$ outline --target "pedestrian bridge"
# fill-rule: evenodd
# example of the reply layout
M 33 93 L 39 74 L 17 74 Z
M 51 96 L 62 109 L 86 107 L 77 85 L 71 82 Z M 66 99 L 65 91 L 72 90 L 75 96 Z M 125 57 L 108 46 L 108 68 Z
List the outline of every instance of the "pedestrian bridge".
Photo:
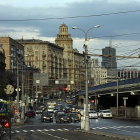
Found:
M 124 98 L 128 98 L 127 103 L 128 106 L 130 107 L 134 107 L 138 105 L 140 105 L 140 78 L 132 78 L 134 79 L 120 80 L 115 81 L 117 82 L 112 82 L 96 86 L 88 88 L 88 95 L 94 100 L 93 103 L 96 100 L 98 100 L 98 104 L 105 107 L 115 107 L 116 105 L 116 101 L 117 95 L 118 93 L 118 102 L 119 106 L 123 106 L 124 104 Z M 79 91 L 77 95 L 78 97 L 78 104 L 82 107 L 85 99 L 85 91 Z
M 120 80 L 115 81 L 117 82 L 112 82 L 100 85 L 95 86 L 88 88 L 88 91 L 89 95 L 99 95 L 114 94 L 118 92 L 119 93 L 134 94 L 138 94 L 140 91 L 140 78 L 132 78 L 134 79 Z M 84 95 L 85 93 L 84 91 L 80 91 L 79 94 L 80 95 Z

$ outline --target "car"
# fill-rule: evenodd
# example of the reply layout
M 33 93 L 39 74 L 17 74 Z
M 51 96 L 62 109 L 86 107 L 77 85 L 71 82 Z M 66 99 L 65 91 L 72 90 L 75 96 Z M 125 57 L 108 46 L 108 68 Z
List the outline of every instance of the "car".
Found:
M 57 114 L 56 119 L 56 123 L 62 123 L 71 122 L 70 117 L 69 118 L 68 114 Z
M 109 110 L 102 110 L 100 113 L 100 117 L 103 118 L 112 118 L 113 116 L 112 117 L 112 112 Z
M 90 110 L 89 114 L 89 118 L 92 119 L 97 119 L 98 117 L 98 113 L 96 111 L 92 110 Z
M 32 111 L 27 111 L 25 114 L 25 116 L 31 118 L 31 117 L 35 117 L 36 115 L 35 111 L 31 110 Z
M 40 108 L 36 109 L 36 114 L 42 114 L 42 110 L 43 109 Z
M 53 120 L 53 112 L 44 111 L 41 116 L 41 122 L 52 122 Z
M 69 113 L 68 116 L 70 117 L 70 121 L 73 122 L 80 122 L 80 118 L 79 118 L 78 114 L 74 113 Z

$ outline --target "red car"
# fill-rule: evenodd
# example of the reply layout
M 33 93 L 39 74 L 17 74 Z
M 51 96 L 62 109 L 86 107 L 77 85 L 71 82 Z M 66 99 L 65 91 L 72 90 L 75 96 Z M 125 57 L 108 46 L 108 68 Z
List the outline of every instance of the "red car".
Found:
M 35 111 L 27 111 L 25 114 L 25 116 L 30 117 L 35 117 L 36 113 L 35 115 Z

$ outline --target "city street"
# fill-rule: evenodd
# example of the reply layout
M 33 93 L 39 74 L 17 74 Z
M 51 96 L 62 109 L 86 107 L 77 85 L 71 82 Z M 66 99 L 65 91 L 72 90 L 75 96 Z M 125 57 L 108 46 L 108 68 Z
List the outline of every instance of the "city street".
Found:
M 62 139 L 65 140 L 75 140 L 79 139 L 84 140 L 87 138 L 89 140 L 94 138 L 94 140 L 103 140 L 101 139 L 107 140 L 111 140 L 113 139 L 110 137 L 106 136 L 106 137 L 102 135 L 102 132 L 104 132 L 108 134 L 115 134 L 119 135 L 126 136 L 126 137 L 131 136 L 138 139 L 140 138 L 140 127 L 139 122 L 129 121 L 120 120 L 114 119 L 91 119 L 90 122 L 90 126 L 92 131 L 89 132 L 91 133 L 85 133 L 85 132 L 80 130 L 80 123 L 60 123 L 62 124 L 56 123 L 42 123 L 40 120 L 40 116 L 37 116 L 34 118 L 27 119 L 27 121 L 24 125 L 20 126 L 13 126 L 12 131 L 12 137 L 19 135 L 26 136 L 28 139 L 33 140 L 45 140 L 46 138 L 50 140 Z M 112 140 L 117 140 L 117 137 L 116 137 Z M 99 135 L 94 134 L 97 132 L 98 132 Z M 101 134 L 99 134 L 100 131 Z

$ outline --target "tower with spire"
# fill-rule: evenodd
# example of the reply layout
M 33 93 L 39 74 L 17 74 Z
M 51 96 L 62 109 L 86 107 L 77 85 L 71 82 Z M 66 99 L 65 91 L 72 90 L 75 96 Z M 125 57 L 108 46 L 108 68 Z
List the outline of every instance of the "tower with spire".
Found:
M 67 83 L 67 87 L 69 90 L 74 88 L 72 87 L 74 83 L 74 54 L 73 45 L 73 41 L 70 34 L 68 32 L 68 26 L 66 24 L 62 24 L 61 26 L 60 24 L 59 31 L 55 40 L 55 43 L 61 47 L 65 48 L 64 49 L 63 55 L 64 61 L 64 78 L 66 79 Z

